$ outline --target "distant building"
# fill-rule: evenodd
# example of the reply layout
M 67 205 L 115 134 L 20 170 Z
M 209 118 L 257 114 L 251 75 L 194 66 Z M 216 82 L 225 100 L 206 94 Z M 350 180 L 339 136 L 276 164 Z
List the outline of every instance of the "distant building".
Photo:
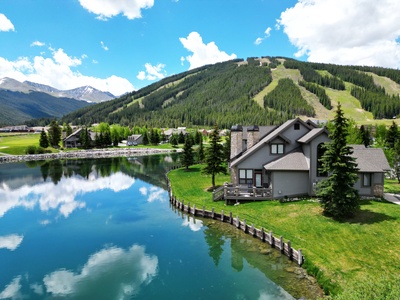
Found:
M 138 134 L 134 135 L 128 136 L 127 141 L 127 145 L 130 146 L 135 146 L 141 144 L 143 144 L 143 138 L 141 134 Z
M 78 148 L 82 146 L 80 139 L 80 135 L 82 130 L 84 129 L 80 128 L 75 131 L 70 135 L 64 138 L 63 140 L 63 144 L 64 148 Z M 96 133 L 89 130 L 90 138 L 91 136 L 92 143 L 94 143 Z

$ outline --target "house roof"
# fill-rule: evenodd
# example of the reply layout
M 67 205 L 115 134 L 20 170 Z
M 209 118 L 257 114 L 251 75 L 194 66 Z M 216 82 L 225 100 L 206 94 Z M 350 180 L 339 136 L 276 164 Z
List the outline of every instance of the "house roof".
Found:
M 298 147 L 297 149 L 291 152 L 286 155 L 275 160 L 264 165 L 265 170 L 271 170 L 300 171 L 309 171 L 309 161 L 304 154 Z
M 356 158 L 356 162 L 358 166 L 359 172 L 384 172 L 391 169 L 384 153 L 381 148 L 367 148 L 363 145 L 349 145 L 353 150 L 352 156 Z
M 68 140 L 68 139 L 77 135 L 79 135 L 82 130 L 82 128 L 80 128 L 78 129 L 68 136 L 64 138 L 64 141 Z
M 292 119 L 287 121 L 268 134 L 252 147 L 244 152 L 240 157 L 231 162 L 231 166 L 234 166 L 246 158 L 265 144 L 270 142 L 276 138 L 278 137 L 282 138 L 289 143 L 290 143 L 290 141 L 284 137 L 281 133 L 294 124 L 294 123 L 299 122 L 303 124 L 305 126 L 311 129 L 310 125 L 298 118 L 294 119 Z
M 309 132 L 299 139 L 297 141 L 300 143 L 308 143 L 312 140 L 319 136 L 320 134 L 324 133 L 328 134 L 328 131 L 324 128 L 314 128 Z

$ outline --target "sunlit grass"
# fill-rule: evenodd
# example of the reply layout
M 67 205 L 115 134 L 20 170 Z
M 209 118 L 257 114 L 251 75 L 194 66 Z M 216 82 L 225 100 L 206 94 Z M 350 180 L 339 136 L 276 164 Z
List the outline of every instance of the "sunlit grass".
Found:
M 39 141 L 40 135 L 38 134 L 22 134 L 18 135 L 4 135 L 0 136 L 0 152 L 3 153 L 14 155 L 21 155 L 25 154 L 25 151 L 27 147 L 31 145 L 35 146 L 39 146 Z
M 307 260 L 324 272 L 325 276 L 344 289 L 350 282 L 366 276 L 379 277 L 382 273 L 396 275 L 400 274 L 400 251 L 400 206 L 385 202 L 368 200 L 363 200 L 360 210 L 353 219 L 342 222 L 335 221 L 323 215 L 319 203 L 313 199 L 296 202 L 281 203 L 277 201 L 251 202 L 241 204 L 237 206 L 226 206 L 223 201 L 213 202 L 211 192 L 206 191 L 211 185 L 211 178 L 200 173 L 201 165 L 191 166 L 189 173 L 180 168 L 169 173 L 173 192 L 176 197 L 199 208 L 206 207 L 209 211 L 214 207 L 217 212 L 224 210 L 225 215 L 232 212 L 235 217 L 239 215 L 241 220 L 246 219 L 247 224 L 253 224 L 258 228 L 262 228 L 273 231 L 276 236 L 283 236 L 285 240 L 290 240 L 295 249 L 302 249 Z M 216 176 L 217 185 L 230 180 L 228 176 Z

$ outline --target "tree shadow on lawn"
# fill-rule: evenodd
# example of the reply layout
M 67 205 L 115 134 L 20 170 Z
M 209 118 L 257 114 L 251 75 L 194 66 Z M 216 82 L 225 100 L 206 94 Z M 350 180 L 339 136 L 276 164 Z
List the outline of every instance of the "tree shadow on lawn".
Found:
M 375 212 L 367 209 L 363 209 L 362 210 L 363 206 L 372 205 L 371 201 L 367 200 L 361 203 L 360 208 L 352 218 L 336 220 L 342 223 L 359 224 L 361 225 L 366 224 L 370 224 L 379 223 L 385 221 L 392 221 L 397 220 L 397 218 L 387 215 L 383 213 Z M 384 202 L 386 203 L 396 205 L 394 204 L 385 200 L 379 201 L 380 202 Z

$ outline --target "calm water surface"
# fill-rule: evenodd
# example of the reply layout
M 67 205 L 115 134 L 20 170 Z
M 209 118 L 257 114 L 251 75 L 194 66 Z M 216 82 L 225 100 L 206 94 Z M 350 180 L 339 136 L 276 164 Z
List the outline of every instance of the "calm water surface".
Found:
M 0 165 L 0 299 L 276 299 L 313 298 L 316 294 L 299 268 L 278 252 L 226 224 L 210 220 L 193 219 L 170 207 L 164 175 L 166 168 L 176 161 L 176 156 L 161 156 L 156 155 L 146 157 L 40 162 Z

